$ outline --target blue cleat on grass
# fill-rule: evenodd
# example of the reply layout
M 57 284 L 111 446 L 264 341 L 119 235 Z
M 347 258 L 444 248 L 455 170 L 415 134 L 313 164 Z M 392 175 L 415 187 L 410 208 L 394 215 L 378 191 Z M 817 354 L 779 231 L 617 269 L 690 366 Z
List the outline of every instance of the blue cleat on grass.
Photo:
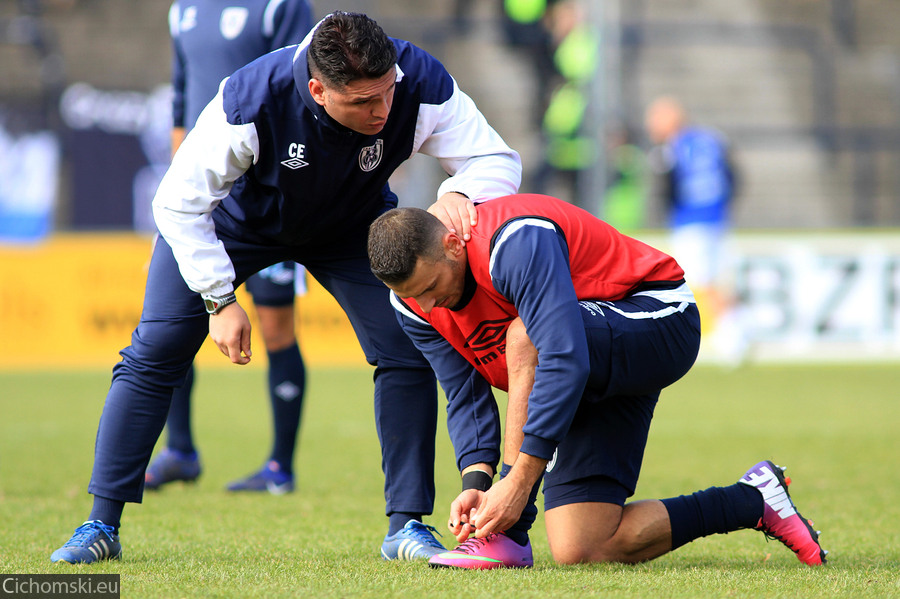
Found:
M 433 527 L 414 520 L 409 520 L 402 529 L 393 535 L 386 536 L 381 548 L 382 557 L 386 560 L 405 560 L 428 559 L 447 550 L 431 533 L 438 531 Z
M 156 490 L 165 484 L 176 481 L 194 482 L 199 477 L 201 470 L 199 458 L 196 452 L 189 454 L 166 448 L 154 459 L 145 472 L 144 488 L 148 490 Z
M 262 492 L 268 492 L 274 495 L 280 495 L 292 492 L 294 491 L 294 479 L 293 475 L 282 471 L 277 461 L 270 461 L 259 471 L 243 479 L 238 480 L 231 483 L 227 486 L 227 491 L 237 492 L 241 491 Z
M 72 564 L 81 563 L 92 563 L 103 560 L 117 560 L 121 558 L 122 548 L 114 528 L 105 524 L 99 520 L 85 522 L 75 530 L 74 534 L 63 546 L 52 553 L 51 562 L 64 562 Z

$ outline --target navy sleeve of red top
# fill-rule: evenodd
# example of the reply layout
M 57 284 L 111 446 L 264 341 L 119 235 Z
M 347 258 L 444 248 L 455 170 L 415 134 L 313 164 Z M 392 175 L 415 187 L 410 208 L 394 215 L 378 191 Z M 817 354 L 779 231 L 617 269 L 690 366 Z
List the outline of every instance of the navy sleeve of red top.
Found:
M 501 441 L 499 412 L 490 385 L 477 370 L 425 321 L 419 318 L 406 308 L 398 298 L 392 294 L 392 302 L 395 307 L 399 323 L 416 347 L 421 351 L 432 366 L 447 398 L 447 421 L 449 434 L 456 454 L 457 467 L 461 471 L 468 466 L 478 463 L 488 463 L 496 472 L 500 457 L 500 447 Z
M 521 452 L 549 460 L 558 444 L 567 433 L 579 404 L 589 373 L 589 355 L 581 312 L 569 269 L 568 250 L 565 239 L 548 221 L 526 217 L 513 222 L 497 235 L 491 253 L 491 276 L 495 289 L 515 305 L 531 341 L 537 349 L 539 358 L 534 385 L 528 401 L 528 413 Z

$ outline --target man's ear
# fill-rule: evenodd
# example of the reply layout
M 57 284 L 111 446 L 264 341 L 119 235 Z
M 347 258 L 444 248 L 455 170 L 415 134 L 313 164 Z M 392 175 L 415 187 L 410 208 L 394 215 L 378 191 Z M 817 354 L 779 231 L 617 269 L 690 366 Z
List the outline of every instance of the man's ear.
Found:
M 459 258 L 464 252 L 465 244 L 456 233 L 448 231 L 442 238 L 442 243 L 446 254 L 454 258 Z
M 325 99 L 324 95 L 325 91 L 325 87 L 319 79 L 311 78 L 308 83 L 308 87 L 311 95 L 315 102 L 321 106 L 325 106 Z

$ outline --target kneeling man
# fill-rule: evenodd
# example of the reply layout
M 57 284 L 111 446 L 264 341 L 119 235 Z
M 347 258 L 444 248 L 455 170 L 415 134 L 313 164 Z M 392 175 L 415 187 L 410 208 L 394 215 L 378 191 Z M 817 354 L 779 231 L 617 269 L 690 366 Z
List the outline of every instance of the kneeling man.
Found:
M 700 344 L 700 322 L 696 302 L 675 259 L 622 233 L 581 209 L 549 196 L 518 194 L 478 205 L 478 221 L 466 243 L 429 213 L 415 208 L 397 208 L 382 215 L 370 226 L 368 251 L 372 272 L 390 288 L 402 327 L 431 363 L 448 399 L 448 425 L 458 460 L 489 435 L 499 444 L 499 410 L 484 410 L 484 402 L 494 403 L 491 386 L 509 392 L 500 480 L 492 486 L 495 464 L 477 464 L 463 470 L 463 491 L 452 504 L 449 528 L 461 543 L 457 549 L 431 557 L 430 565 L 464 568 L 527 567 L 534 565 L 528 534 L 536 515 L 536 493 L 543 477 L 547 535 L 556 562 L 645 562 L 703 536 L 751 527 L 780 540 L 808 565 L 824 564 L 826 555 L 810 522 L 799 515 L 790 497 L 782 469 L 767 460 L 755 464 L 734 484 L 667 499 L 626 502 L 636 488 L 652 416 L 661 390 L 681 378 L 693 366 Z M 486 414 L 495 414 L 496 425 L 479 421 Z

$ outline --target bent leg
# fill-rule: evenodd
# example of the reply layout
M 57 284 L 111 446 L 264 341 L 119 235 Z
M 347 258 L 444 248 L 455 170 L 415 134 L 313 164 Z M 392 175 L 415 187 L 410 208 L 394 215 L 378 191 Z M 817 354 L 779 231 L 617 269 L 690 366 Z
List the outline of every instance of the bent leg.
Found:
M 755 527 L 763 514 L 763 501 L 759 492 L 751 486 L 739 483 L 723 487 L 713 487 L 691 494 L 660 500 L 643 500 L 630 503 L 622 507 L 614 503 L 580 501 L 584 497 L 601 496 L 609 487 L 607 482 L 596 478 L 576 482 L 554 488 L 555 497 L 579 498 L 571 503 L 564 503 L 547 510 L 545 520 L 553 558 L 560 563 L 609 562 L 633 563 L 653 559 L 696 539 L 714 534 L 722 534 Z
M 659 500 L 645 500 L 630 503 L 623 507 L 615 504 L 598 502 L 576 503 L 564 505 L 548 510 L 545 515 L 545 522 L 552 555 L 558 563 L 569 564 L 589 562 L 611 562 L 634 563 L 653 559 L 670 551 L 672 547 L 671 527 L 667 510 Z

